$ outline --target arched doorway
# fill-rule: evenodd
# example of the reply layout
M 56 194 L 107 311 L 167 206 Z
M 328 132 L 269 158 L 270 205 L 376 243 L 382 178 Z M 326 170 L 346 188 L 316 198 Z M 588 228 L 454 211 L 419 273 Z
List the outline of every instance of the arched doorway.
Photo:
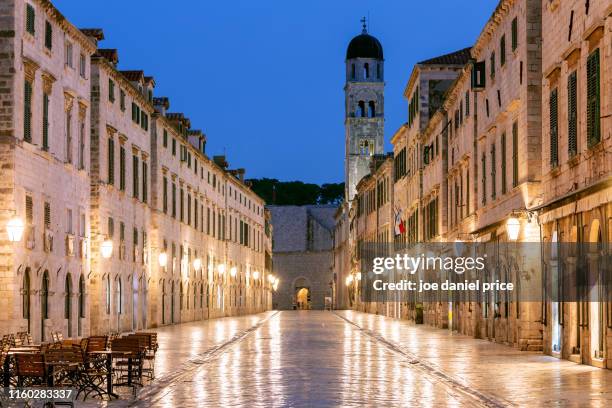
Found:
M 139 279 L 140 297 L 140 314 L 141 318 L 140 323 L 140 327 L 144 329 L 147 327 L 147 319 L 148 297 L 148 288 L 147 281 L 144 276 Z
M 562 349 L 562 329 L 563 311 L 561 303 L 559 299 L 562 295 L 562 279 L 559 272 L 558 261 L 558 235 L 557 230 L 554 230 L 552 234 L 550 249 L 550 270 L 552 281 L 553 299 L 551 303 L 551 318 L 552 322 L 551 347 L 553 353 L 560 353 Z
M 31 332 L 31 305 L 30 296 L 31 292 L 30 275 L 30 268 L 28 267 L 25 271 L 22 283 L 22 317 L 27 320 L 27 329 L 30 334 Z
M 139 282 L 134 273 L 132 277 L 132 330 L 138 330 L 138 322 L 139 288 Z
M 162 314 L 162 324 L 165 324 L 165 303 L 166 293 L 165 280 L 162 280 L 162 308 L 161 306 Z
M 175 283 L 176 282 L 172 281 L 171 286 L 171 323 L 174 324 L 175 320 Z
M 64 317 L 67 321 L 67 337 L 72 337 L 72 318 L 71 291 L 72 293 L 71 276 L 69 272 L 65 278 L 64 303 Z
M 49 318 L 48 311 L 49 282 L 49 275 L 48 270 L 45 270 L 43 274 L 41 285 L 41 293 L 40 291 L 41 300 L 40 318 L 41 324 L 41 341 L 44 342 L 45 340 L 45 320 Z
M 78 307 L 78 315 L 77 330 L 77 334 L 79 337 L 82 336 L 82 320 L 85 316 L 85 282 L 82 274 L 79 279 Z
M 592 222 L 589 234 L 589 252 L 591 255 L 589 262 L 589 316 L 590 338 L 590 358 L 603 359 L 604 353 L 605 333 L 604 314 L 603 289 L 603 279 L 601 271 L 603 270 L 601 263 L 602 259 L 601 252 L 603 242 L 601 228 L 598 218 Z
M 294 285 L 294 294 L 293 305 L 294 309 L 303 310 L 307 310 L 311 308 L 311 298 L 310 283 L 305 277 L 301 277 L 296 279 Z

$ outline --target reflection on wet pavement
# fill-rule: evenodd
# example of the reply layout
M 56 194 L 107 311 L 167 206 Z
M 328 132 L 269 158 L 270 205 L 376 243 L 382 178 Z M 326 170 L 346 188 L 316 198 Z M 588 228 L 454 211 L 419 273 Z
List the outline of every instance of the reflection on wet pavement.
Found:
M 573 406 L 610 406 L 612 398 L 612 372 L 533 353 L 526 353 L 504 346 L 384 317 L 347 311 L 338 312 L 291 311 L 192 323 L 158 329 L 160 346 L 156 365 L 157 379 L 141 390 L 136 400 L 112 402 L 107 406 L 168 407 L 354 407 L 371 406 L 376 407 Z

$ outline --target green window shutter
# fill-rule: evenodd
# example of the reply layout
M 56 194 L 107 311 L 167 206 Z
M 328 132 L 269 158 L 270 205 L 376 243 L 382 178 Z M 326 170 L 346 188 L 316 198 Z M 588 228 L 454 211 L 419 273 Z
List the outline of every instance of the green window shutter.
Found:
M 516 49 L 518 45 L 518 25 L 517 18 L 515 17 L 512 22 L 511 28 L 512 36 L 511 40 L 512 44 L 512 51 L 516 50 Z
M 108 140 L 108 184 L 113 185 L 114 183 L 114 141 L 111 137 Z
M 577 154 L 577 74 L 575 70 L 568 77 L 568 151 L 570 158 Z
M 550 122 L 550 161 L 551 167 L 556 167 L 558 164 L 558 95 L 557 88 L 551 91 L 549 100 Z
M 496 147 L 494 143 L 491 147 L 491 196 L 493 200 L 496 198 Z
M 483 153 L 481 159 L 481 166 L 482 180 L 481 178 L 482 186 L 482 204 L 485 205 L 486 203 L 486 157 L 485 153 Z
M 466 117 L 470 115 L 470 95 L 469 91 L 466 91 L 465 98 L 465 113 Z
M 492 52 L 490 58 L 490 76 L 491 78 L 495 78 L 495 52 Z
M 48 115 L 49 111 L 49 97 L 45 92 L 43 95 L 43 114 L 42 145 L 42 149 L 46 151 L 49 149 L 49 140 L 48 136 L 49 130 L 49 119 Z
M 24 133 L 23 137 L 25 141 L 30 142 L 32 141 L 31 134 L 31 119 L 32 113 L 31 109 L 32 89 L 32 83 L 27 80 L 24 83 Z
M 26 8 L 26 28 L 27 32 L 33 35 L 35 34 L 35 11 L 33 6 L 27 3 Z
M 115 99 L 114 96 L 114 83 L 110 78 L 109 81 L 108 86 L 109 86 L 108 90 L 109 94 L 108 93 L 108 98 L 111 103 L 113 103 Z
M 148 198 L 148 170 L 147 163 L 143 161 L 142 164 L 142 201 L 147 204 Z
M 53 34 L 51 22 L 47 21 L 45 23 L 45 38 L 44 43 L 45 41 L 45 47 L 50 50 L 52 49 L 52 32 Z
M 501 39 L 500 40 L 500 63 L 502 67 L 505 63 L 506 59 L 506 44 L 505 35 L 502 35 Z
M 135 103 L 132 102 L 132 121 L 136 122 L 136 107 Z
M 507 180 L 506 171 L 506 133 L 503 133 L 501 137 L 501 153 L 500 151 L 501 157 L 501 191 L 504 195 L 507 191 L 507 187 L 506 178 Z
M 168 146 L 168 133 L 166 129 L 164 129 L 163 132 L 163 147 L 167 148 Z
M 518 185 L 518 122 L 514 122 L 512 128 L 512 167 L 513 165 L 512 172 L 512 186 L 515 187 Z
M 125 191 L 126 185 L 126 181 L 125 177 L 126 173 L 126 158 L 125 149 L 124 147 L 120 147 L 120 173 L 119 186 L 120 190 Z
M 166 177 L 164 177 L 163 180 L 163 213 L 166 214 L 168 209 L 168 182 Z
M 591 147 L 599 143 L 601 139 L 600 118 L 600 66 L 599 49 L 597 49 L 589 55 L 587 62 L 587 134 L 588 146 Z
M 137 156 L 133 154 L 133 197 L 138 199 L 139 195 L 139 160 Z

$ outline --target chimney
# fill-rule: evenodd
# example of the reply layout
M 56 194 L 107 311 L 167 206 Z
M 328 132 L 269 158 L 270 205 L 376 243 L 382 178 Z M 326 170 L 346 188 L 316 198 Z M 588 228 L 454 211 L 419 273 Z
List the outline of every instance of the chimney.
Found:
M 228 166 L 228 161 L 227 163 L 225 155 L 216 155 L 212 157 L 215 164 L 216 164 L 223 169 L 226 170 Z
M 166 113 L 169 108 L 169 101 L 168 97 L 154 97 L 153 100 L 154 109 L 158 112 L 163 116 L 166 116 Z

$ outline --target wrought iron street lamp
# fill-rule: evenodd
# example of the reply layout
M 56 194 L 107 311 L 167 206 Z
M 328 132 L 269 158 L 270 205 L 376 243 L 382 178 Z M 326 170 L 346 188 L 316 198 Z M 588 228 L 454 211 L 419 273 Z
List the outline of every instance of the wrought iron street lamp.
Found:
M 7 230 L 9 241 L 13 242 L 17 242 L 21 241 L 25 227 L 23 222 L 19 217 L 14 217 L 8 221 L 7 226 Z

